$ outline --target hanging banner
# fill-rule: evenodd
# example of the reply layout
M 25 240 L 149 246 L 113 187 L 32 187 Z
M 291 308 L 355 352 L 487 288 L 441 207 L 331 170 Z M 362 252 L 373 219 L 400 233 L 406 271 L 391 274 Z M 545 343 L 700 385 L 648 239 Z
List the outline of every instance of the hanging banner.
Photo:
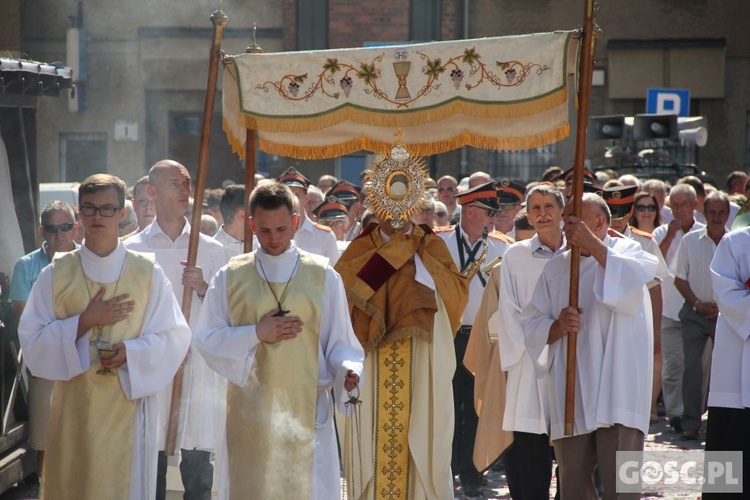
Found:
M 225 58 L 223 80 L 224 128 L 235 152 L 244 155 L 245 128 L 257 130 L 261 150 L 274 154 L 305 159 L 334 157 L 362 150 L 384 154 L 392 148 L 398 128 L 403 131 L 403 141 L 414 155 L 424 155 L 440 153 L 466 145 L 489 149 L 525 149 L 555 142 L 568 135 L 568 75 L 576 71 L 578 41 L 567 31 L 549 33 L 395 46 L 336 50 L 235 55 Z

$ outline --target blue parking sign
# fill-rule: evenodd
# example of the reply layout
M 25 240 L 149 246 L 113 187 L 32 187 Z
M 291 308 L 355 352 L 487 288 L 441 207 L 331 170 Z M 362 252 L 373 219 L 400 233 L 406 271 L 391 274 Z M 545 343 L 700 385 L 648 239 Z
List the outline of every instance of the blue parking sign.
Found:
M 650 114 L 676 114 L 677 116 L 684 117 L 690 116 L 689 112 L 690 102 L 690 91 L 686 89 L 656 88 L 652 88 L 647 90 L 647 108 L 646 112 Z

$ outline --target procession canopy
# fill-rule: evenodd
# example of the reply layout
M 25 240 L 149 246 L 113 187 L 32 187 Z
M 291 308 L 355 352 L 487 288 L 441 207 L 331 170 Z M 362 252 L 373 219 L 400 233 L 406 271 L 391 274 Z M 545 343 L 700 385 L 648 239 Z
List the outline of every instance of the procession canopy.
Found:
M 329 158 L 364 150 L 386 154 L 393 145 L 394 135 L 399 128 L 403 130 L 403 141 L 411 153 L 420 156 L 440 153 L 467 145 L 480 148 L 514 150 L 543 146 L 568 136 L 568 75 L 577 72 L 578 41 L 571 30 L 527 35 L 350 49 L 236 55 L 224 58 L 223 93 L 223 125 L 234 151 L 243 157 L 246 128 L 257 131 L 260 149 L 272 154 L 305 159 Z

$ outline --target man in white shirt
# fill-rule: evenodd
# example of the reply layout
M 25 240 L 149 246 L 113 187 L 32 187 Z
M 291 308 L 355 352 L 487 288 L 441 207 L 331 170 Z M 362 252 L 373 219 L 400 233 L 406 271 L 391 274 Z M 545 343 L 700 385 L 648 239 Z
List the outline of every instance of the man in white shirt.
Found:
M 683 412 L 682 383 L 684 356 L 679 312 L 683 304 L 684 300 L 672 281 L 662 284 L 663 309 L 661 340 L 662 356 L 662 389 L 665 408 L 669 422 L 675 432 L 682 432 L 681 416 Z M 688 184 L 678 184 L 671 189 L 670 197 L 673 219 L 667 224 L 657 227 L 652 235 L 658 244 L 668 266 L 673 262 L 680 242 L 685 234 L 701 229 L 705 225 L 695 220 L 694 215 L 697 200 L 694 188 Z
M 550 185 L 542 184 L 531 189 L 526 198 L 527 218 L 537 232 L 530 240 L 520 241 L 510 246 L 503 256 L 500 272 L 498 304 L 500 320 L 498 342 L 502 370 L 507 373 L 505 413 L 502 422 L 503 430 L 513 431 L 513 443 L 505 455 L 504 462 L 510 491 L 513 498 L 535 499 L 548 498 L 551 478 L 552 456 L 548 435 L 549 415 L 548 392 L 546 378 L 538 376 L 535 362 L 526 350 L 521 319 L 522 310 L 530 301 L 536 285 L 547 261 L 566 250 L 561 224 L 564 204 L 562 192 Z M 546 370 L 546 348 L 541 361 Z
M 446 175 L 437 180 L 437 194 L 438 200 L 444 203 L 448 210 L 449 217 L 449 221 L 455 218 L 457 219 L 461 209 L 460 205 L 456 201 L 455 195 L 458 195 L 458 183 L 455 177 L 448 175 Z
M 192 189 L 190 174 L 184 166 L 174 160 L 161 160 L 153 165 L 149 173 L 149 190 L 156 204 L 156 218 L 151 225 L 125 242 L 128 249 L 152 253 L 170 280 L 175 297 L 182 303 L 184 286 L 194 290 L 188 326 L 194 327 L 210 279 L 228 260 L 223 246 L 213 238 L 200 234 L 195 267 L 186 265 L 191 227 L 184 215 L 187 209 Z M 182 397 L 176 446 L 181 454 L 180 470 L 187 498 L 210 500 L 213 481 L 213 468 L 210 455 L 219 450 L 224 434 L 224 413 L 226 406 L 226 382 L 208 367 L 200 354 L 191 350 L 184 369 Z M 158 394 L 160 409 L 160 428 L 156 438 L 161 450 L 165 450 L 168 414 L 170 410 L 172 383 Z M 166 494 L 167 456 L 160 451 L 157 484 L 157 500 L 165 499 Z
M 291 166 L 279 177 L 278 181 L 288 186 L 297 197 L 300 215 L 299 226 L 294 236 L 295 242 L 300 249 L 329 258 L 332 266 L 338 261 L 339 253 L 336 243 L 336 237 L 330 228 L 312 221 L 306 216 L 305 209 L 308 200 L 307 189 L 310 184 L 310 180 Z
M 705 198 L 704 211 L 707 221 L 707 226 L 684 236 L 680 244 L 672 267 L 676 287 L 684 299 L 684 303 L 680 311 L 684 356 L 684 364 L 682 392 L 684 408 L 682 419 L 683 432 L 682 438 L 688 440 L 698 439 L 704 402 L 703 391 L 704 370 L 703 363 L 703 356 L 708 339 L 714 336 L 718 311 L 710 281 L 710 272 L 709 268 L 718 244 L 726 232 L 725 227 L 729 214 L 729 200 L 725 193 L 714 191 Z
M 526 347 L 532 359 L 541 360 L 547 349 L 547 376 L 550 410 L 550 432 L 560 469 L 562 499 L 599 499 L 592 477 L 598 465 L 607 498 L 613 498 L 616 486 L 616 451 L 641 451 L 649 423 L 653 342 L 650 304 L 645 286 L 656 274 L 656 259 L 642 250 L 639 244 L 628 239 L 608 236 L 610 213 L 604 199 L 592 193 L 584 193 L 581 219 L 571 215 L 572 203 L 566 207 L 564 229 L 568 245 L 578 245 L 581 250 L 578 309 L 569 306 L 570 266 L 571 252 L 566 251 L 548 261 L 522 317 Z M 567 341 L 567 332 L 577 332 L 575 411 L 572 437 L 564 436 Z M 617 498 L 640 498 L 640 494 L 633 494 Z
M 743 472 L 745 478 L 750 470 L 750 388 L 748 381 L 750 377 L 750 305 L 750 226 L 728 233 L 718 245 L 710 269 L 714 296 L 720 311 L 717 322 L 708 400 L 709 413 L 707 426 L 706 451 L 743 451 Z M 727 498 L 724 494 L 704 494 L 703 499 Z
M 227 186 L 219 204 L 220 209 L 224 223 L 214 237 L 218 241 L 223 245 L 229 258 L 244 253 L 244 236 L 245 214 L 244 204 L 245 200 L 245 189 L 244 185 L 235 185 Z

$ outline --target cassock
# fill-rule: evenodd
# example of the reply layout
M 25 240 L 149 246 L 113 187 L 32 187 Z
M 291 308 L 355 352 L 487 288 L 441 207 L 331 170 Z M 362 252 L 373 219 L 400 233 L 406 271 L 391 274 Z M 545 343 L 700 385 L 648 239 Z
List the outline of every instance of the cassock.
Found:
M 329 266 L 323 266 L 324 278 L 321 283 L 322 297 L 313 297 L 312 300 L 320 300 L 317 366 L 317 385 L 313 379 L 314 403 L 314 446 L 312 462 L 311 486 L 302 484 L 310 490 L 309 498 L 325 500 L 340 497 L 340 473 L 336 439 L 334 431 L 331 392 L 333 388 L 336 406 L 342 413 L 350 410 L 343 405 L 349 399 L 344 387 L 344 380 L 349 369 L 361 375 L 364 352 L 352 329 L 344 288 L 340 276 Z M 227 290 L 234 261 L 248 256 L 240 256 L 221 269 L 210 285 L 195 333 L 195 344 L 211 368 L 238 388 L 244 388 L 253 374 L 262 367 L 254 366 L 263 349 L 298 341 L 305 331 L 296 338 L 273 344 L 263 344 L 258 340 L 255 324 L 233 324 L 230 309 L 233 298 L 228 296 Z M 293 293 L 315 295 L 315 287 L 296 282 L 303 269 L 296 264 L 300 258 L 314 257 L 323 262 L 328 260 L 300 251 L 293 242 L 286 252 L 278 256 L 268 255 L 262 249 L 249 254 L 256 261 L 248 261 L 271 283 L 289 284 L 291 293 L 285 294 L 292 302 L 284 302 L 284 291 L 276 292 L 291 315 L 302 315 L 302 308 L 295 310 L 296 304 Z M 287 455 L 281 446 L 271 446 L 265 456 L 259 447 L 244 451 L 261 455 L 259 459 L 273 463 L 274 467 L 285 468 L 288 475 L 301 476 L 308 471 L 300 472 L 297 457 L 304 451 L 291 449 Z M 301 498 L 299 491 L 293 486 L 296 478 L 292 477 L 285 481 L 267 481 L 256 493 L 259 498 Z M 275 420 L 282 422 L 290 418 L 269 406 L 250 410 L 256 415 L 246 414 L 241 418 L 250 425 L 259 418 Z M 265 308 L 254 312 L 261 317 L 275 307 L 275 299 L 268 288 L 260 288 L 251 308 Z M 235 479 L 224 477 L 220 482 L 220 497 L 225 498 L 251 498 L 253 492 L 232 490 Z M 292 384 L 300 384 L 300 367 L 290 361 L 289 366 L 283 366 Z M 239 460 L 238 455 L 233 456 L 231 441 L 239 437 L 232 434 L 228 422 L 229 461 Z M 267 307 L 260 300 L 274 298 Z
M 26 364 L 35 376 L 57 381 L 53 395 L 51 425 L 44 471 L 46 484 L 63 484 L 62 489 L 50 488 L 48 499 L 81 498 L 81 491 L 89 498 L 126 498 L 137 500 L 153 498 L 155 493 L 158 409 L 156 394 L 170 383 L 190 345 L 190 332 L 173 295 L 171 285 L 158 264 L 151 264 L 150 287 L 146 290 L 130 289 L 122 283 L 116 294 L 130 293 L 129 300 L 145 302 L 139 332 L 131 332 L 132 339 L 124 340 L 128 361 L 116 370 L 118 378 L 89 373 L 101 368 L 94 349 L 90 354 L 92 332 L 76 339 L 79 315 L 57 318 L 54 273 L 55 263 L 42 271 L 31 293 L 19 325 L 19 335 Z M 74 398 L 66 386 L 88 376 L 93 377 L 93 382 L 103 384 L 119 380 L 119 384 L 107 388 L 120 394 L 114 401 L 126 399 L 135 403 L 132 440 L 132 457 L 128 463 L 122 459 L 129 454 L 117 445 L 116 436 L 99 436 L 108 429 L 95 415 L 110 412 L 110 407 L 102 409 L 86 404 L 63 408 L 65 402 L 57 398 Z M 115 250 L 105 257 L 99 257 L 83 246 L 74 254 L 59 254 L 56 258 L 71 256 L 77 260 L 79 255 L 82 272 L 92 283 L 91 295 L 95 295 L 100 286 L 106 285 L 105 299 L 111 298 L 120 279 L 128 270 L 125 264 L 128 253 L 120 242 Z M 86 419 L 82 433 L 75 435 L 62 435 L 54 431 L 77 415 Z M 129 488 L 116 489 L 114 480 L 106 480 L 111 476 L 129 476 Z M 75 291 L 88 303 L 88 283 L 82 282 Z M 132 328 L 135 320 L 130 316 L 121 326 Z M 100 465 L 116 461 L 116 466 L 102 471 Z M 76 493 L 66 494 L 66 485 L 76 488 Z M 95 444 L 112 443 L 112 449 Z M 84 394 L 80 395 L 85 403 L 90 399 Z M 97 489 L 104 480 L 104 489 Z M 79 465 L 67 467 L 66 463 Z
M 506 375 L 500 368 L 500 352 L 498 348 L 498 294 L 501 264 L 494 266 L 489 274 L 480 305 L 471 332 L 463 362 L 465 367 L 474 377 L 474 407 L 478 417 L 478 421 L 473 456 L 474 465 L 478 471 L 484 471 L 492 465 L 513 442 L 513 433 L 502 430 L 498 423 L 502 421 L 506 406 Z
M 573 435 L 586 434 L 618 423 L 648 433 L 651 393 L 653 353 L 653 327 L 650 301 L 645 286 L 657 273 L 657 260 L 632 240 L 605 236 L 603 241 L 608 246 L 606 269 L 592 256 L 580 257 L 579 308 L 583 309 L 577 343 L 575 414 Z M 567 251 L 548 262 L 535 288 L 531 301 L 524 310 L 521 321 L 524 329 L 526 348 L 533 359 L 539 360 L 546 349 L 550 327 L 568 303 L 571 252 Z M 547 367 L 550 413 L 550 437 L 554 440 L 564 438 L 565 385 L 567 338 L 563 336 L 548 346 Z
M 196 449 L 217 452 L 223 440 L 226 382 L 211 370 L 199 354 L 192 350 L 184 369 L 183 386 L 176 449 Z M 173 241 L 165 234 L 156 219 L 148 227 L 125 242 L 126 248 L 145 253 L 152 253 L 171 283 L 176 298 L 181 304 L 183 296 L 182 274 L 184 267 L 179 261 L 186 261 L 190 236 L 190 225 L 186 220 L 181 234 Z M 227 254 L 220 242 L 200 233 L 196 263 L 203 271 L 203 279 L 210 283 L 211 278 L 227 261 Z M 161 423 L 158 436 L 160 451 L 165 449 L 168 420 L 171 403 L 172 384 L 170 383 L 159 395 Z M 194 290 L 188 324 L 192 329 L 197 321 L 201 306 L 201 301 Z

